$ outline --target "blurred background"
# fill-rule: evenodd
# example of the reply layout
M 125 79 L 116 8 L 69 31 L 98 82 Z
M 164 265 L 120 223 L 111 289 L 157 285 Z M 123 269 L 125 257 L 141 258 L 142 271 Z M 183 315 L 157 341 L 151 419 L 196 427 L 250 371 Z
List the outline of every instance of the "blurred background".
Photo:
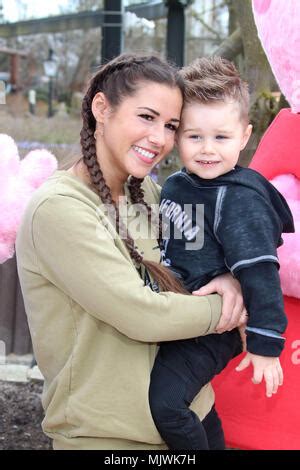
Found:
M 262 135 L 282 107 L 289 107 L 278 87 L 258 38 L 250 0 L 54 0 L 43 2 L 39 0 L 0 0 L 0 133 L 10 134 L 17 144 L 22 158 L 33 148 L 47 148 L 56 156 L 61 167 L 66 167 L 80 152 L 79 142 L 81 103 L 89 79 L 100 64 L 122 52 L 155 52 L 181 67 L 198 57 L 218 55 L 234 61 L 249 86 L 251 97 L 250 119 L 255 129 L 246 148 L 242 153 L 239 164 L 248 167 Z M 32 375 L 34 366 L 32 346 L 14 257 L 0 266 L 0 449 L 50 449 L 50 442 L 41 431 L 40 424 L 43 414 L 40 402 L 42 383 L 34 382 L 40 378 Z M 153 172 L 152 176 L 160 183 L 181 166 L 175 150 Z M 291 386 L 285 403 L 290 401 L 296 393 L 294 375 L 290 375 Z M 285 428 L 278 427 L 280 435 L 283 429 L 295 432 L 296 427 L 286 419 Z M 298 299 L 291 299 L 291 304 L 298 318 Z M 247 431 L 247 445 L 250 449 L 251 434 Z M 287 410 L 286 415 L 297 419 L 297 415 Z M 246 416 L 245 405 L 243 400 L 243 420 Z M 237 435 L 241 434 L 238 420 Z M 296 339 L 292 346 L 300 341 Z
M 0 0 L 0 124 L 0 132 L 10 134 L 17 142 L 22 156 L 30 149 L 42 146 L 51 150 L 61 162 L 65 163 L 74 152 L 79 152 L 80 110 L 82 97 L 89 78 L 102 62 L 123 51 L 149 52 L 154 51 L 181 66 L 200 56 L 221 55 L 235 62 L 243 76 L 250 83 L 251 101 L 251 120 L 254 125 L 254 132 L 250 142 L 241 157 L 240 163 L 245 166 L 249 163 L 261 136 L 281 107 L 287 106 L 279 91 L 257 36 L 251 8 L 251 0 L 156 0 L 148 1 L 126 0 L 53 0 L 47 3 L 34 0 Z M 180 165 L 175 152 L 153 174 L 159 182 Z

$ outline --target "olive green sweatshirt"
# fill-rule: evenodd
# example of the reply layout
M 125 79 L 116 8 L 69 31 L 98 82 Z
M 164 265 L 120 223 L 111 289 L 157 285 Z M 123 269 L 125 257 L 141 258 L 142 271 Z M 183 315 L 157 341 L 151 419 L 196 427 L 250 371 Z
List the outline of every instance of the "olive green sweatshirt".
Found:
M 148 390 L 151 371 L 157 350 L 157 342 L 205 335 L 213 331 L 220 317 L 221 301 L 218 295 L 202 297 L 182 295 L 168 292 L 156 293 L 145 285 L 132 261 L 124 244 L 105 214 L 105 209 L 96 193 L 78 179 L 65 171 L 58 171 L 35 192 L 28 206 L 18 234 L 16 248 L 19 274 L 36 360 L 45 379 L 42 402 L 45 412 L 43 431 L 54 440 L 54 449 L 161 449 L 166 448 L 153 422 L 148 402 Z M 135 237 L 136 244 L 146 259 L 159 261 L 159 252 L 156 239 L 141 234 Z M 191 407 L 203 418 L 212 407 L 214 396 L 211 386 L 207 384 L 194 401 Z M 151 205 L 159 202 L 159 189 L 148 176 L 144 181 L 145 199 Z M 147 216 L 142 215 L 142 225 L 147 225 Z

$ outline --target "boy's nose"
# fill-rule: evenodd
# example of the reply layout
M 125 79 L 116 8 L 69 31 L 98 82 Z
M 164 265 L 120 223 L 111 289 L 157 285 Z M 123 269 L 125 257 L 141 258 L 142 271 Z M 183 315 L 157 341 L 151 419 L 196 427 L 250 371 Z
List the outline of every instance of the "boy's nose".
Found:
M 204 139 L 202 145 L 202 153 L 209 154 L 214 153 L 214 149 L 211 141 L 209 140 L 211 139 Z

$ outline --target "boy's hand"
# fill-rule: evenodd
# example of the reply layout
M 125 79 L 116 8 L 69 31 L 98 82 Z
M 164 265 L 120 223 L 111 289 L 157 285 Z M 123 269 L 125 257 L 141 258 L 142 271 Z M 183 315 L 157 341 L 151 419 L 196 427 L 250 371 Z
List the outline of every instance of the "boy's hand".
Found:
M 264 377 L 266 384 L 266 396 L 270 397 L 278 391 L 278 387 L 283 384 L 283 372 L 281 366 L 280 361 L 278 357 L 269 357 L 257 355 L 248 352 L 237 367 L 236 366 L 236 371 L 241 371 L 245 369 L 252 363 L 253 367 L 253 373 L 252 382 L 259 385 Z

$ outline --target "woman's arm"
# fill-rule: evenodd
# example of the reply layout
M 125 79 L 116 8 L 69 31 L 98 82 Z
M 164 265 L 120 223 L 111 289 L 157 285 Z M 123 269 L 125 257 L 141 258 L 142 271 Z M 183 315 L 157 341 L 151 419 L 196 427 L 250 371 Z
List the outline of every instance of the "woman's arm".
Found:
M 219 320 L 221 311 L 221 298 L 217 295 L 200 297 L 169 293 L 155 293 L 145 286 L 132 263 L 125 247 L 120 241 L 115 242 L 103 224 L 94 207 L 72 197 L 56 195 L 43 202 L 34 213 L 32 224 L 32 238 L 39 270 L 41 274 L 65 294 L 73 299 L 87 312 L 102 321 L 111 325 L 127 336 L 140 341 L 153 342 L 180 339 L 203 335 L 213 332 Z

